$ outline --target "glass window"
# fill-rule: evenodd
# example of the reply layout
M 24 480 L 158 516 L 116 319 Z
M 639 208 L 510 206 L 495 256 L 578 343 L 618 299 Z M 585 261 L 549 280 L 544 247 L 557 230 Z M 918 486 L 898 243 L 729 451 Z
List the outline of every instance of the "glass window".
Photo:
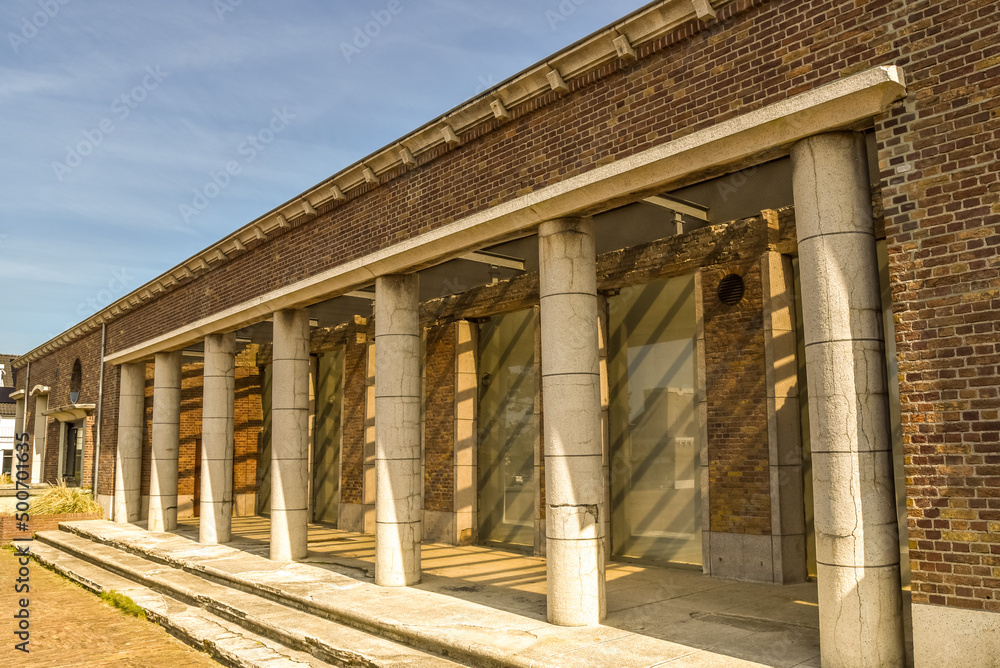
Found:
M 495 317 L 480 327 L 480 401 L 479 418 L 480 436 L 478 461 L 480 540 L 484 542 L 526 546 L 534 545 L 535 489 L 535 447 L 538 429 L 535 413 L 534 310 L 530 309 Z
M 700 481 L 700 431 L 697 416 L 695 277 L 685 276 L 628 288 L 609 300 L 609 362 L 612 514 L 612 554 L 658 562 L 701 564 Z
M 340 473 L 341 419 L 344 350 L 341 348 L 319 356 L 316 389 L 315 421 L 314 482 L 314 521 L 337 523 L 338 513 Z

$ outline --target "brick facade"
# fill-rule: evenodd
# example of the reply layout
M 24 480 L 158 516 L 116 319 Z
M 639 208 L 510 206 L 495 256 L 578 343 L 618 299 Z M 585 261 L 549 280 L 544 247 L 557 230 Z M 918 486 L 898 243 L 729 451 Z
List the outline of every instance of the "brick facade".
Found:
M 764 348 L 762 287 L 759 258 L 751 255 L 746 260 L 707 267 L 701 273 L 704 326 L 708 453 L 709 463 L 709 488 L 706 495 L 711 519 L 709 529 L 714 532 L 760 534 L 771 534 L 771 500 Z M 743 277 L 746 291 L 742 301 L 731 306 L 722 303 L 717 296 L 719 282 L 729 273 Z
M 342 469 L 341 490 L 341 503 L 363 504 L 364 454 L 366 423 L 365 405 L 367 392 L 368 363 L 368 341 L 367 330 L 364 325 L 351 325 L 345 345 L 344 375 L 343 432 L 341 451 L 341 465 Z
M 426 329 L 424 431 L 424 468 L 425 472 L 424 495 L 424 509 L 449 512 L 454 511 L 455 402 L 456 368 L 456 331 L 454 323 Z

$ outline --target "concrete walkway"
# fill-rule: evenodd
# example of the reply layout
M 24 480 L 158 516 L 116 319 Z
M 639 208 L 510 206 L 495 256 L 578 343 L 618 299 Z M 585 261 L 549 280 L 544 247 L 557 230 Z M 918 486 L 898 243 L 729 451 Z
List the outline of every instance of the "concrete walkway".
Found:
M 608 616 L 599 633 L 565 648 L 564 665 L 576 655 L 588 657 L 581 665 L 638 666 L 819 666 L 818 610 L 815 583 L 786 586 L 748 583 L 705 577 L 700 571 L 611 562 L 607 567 Z M 541 623 L 547 631 L 558 633 L 561 628 L 545 624 L 546 560 L 488 547 L 423 544 L 422 553 L 423 582 L 412 589 L 444 595 L 522 617 L 516 627 L 530 633 Z M 374 582 L 374 535 L 346 532 L 313 523 L 309 528 L 309 555 L 301 561 L 367 582 Z M 264 516 L 233 519 L 233 548 L 267 557 L 270 523 Z M 197 541 L 198 520 L 184 520 L 177 533 Z M 553 653 L 542 665 L 561 665 Z M 579 630 L 565 629 L 566 636 L 579 635 Z
M 71 530 L 133 552 L 238 586 L 264 588 L 296 607 L 310 609 L 348 625 L 429 651 L 442 651 L 468 665 L 547 666 L 684 667 L 819 666 L 818 614 L 815 583 L 787 586 L 749 584 L 706 577 L 695 571 L 647 567 L 616 562 L 608 565 L 608 619 L 601 627 L 571 629 L 552 626 L 545 621 L 545 560 L 479 546 L 458 547 L 432 544 L 423 545 L 424 581 L 416 587 L 387 589 L 373 585 L 374 538 L 311 524 L 308 559 L 294 564 L 267 561 L 269 526 L 267 518 L 233 518 L 233 542 L 226 546 L 200 546 L 188 538 L 197 535 L 197 522 L 187 521 L 176 534 L 153 534 L 136 527 L 99 522 L 74 523 Z

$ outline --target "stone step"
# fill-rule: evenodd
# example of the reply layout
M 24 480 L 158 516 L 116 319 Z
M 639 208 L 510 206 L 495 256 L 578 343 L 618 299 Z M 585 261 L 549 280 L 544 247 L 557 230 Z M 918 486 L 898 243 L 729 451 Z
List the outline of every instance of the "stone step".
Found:
M 272 561 L 225 545 L 202 545 L 176 534 L 152 532 L 130 525 L 101 520 L 61 523 L 60 530 L 198 576 L 207 581 L 239 590 L 434 654 L 442 655 L 464 664 L 489 668 L 532 668 L 542 665 L 595 666 L 588 657 L 562 658 L 556 663 L 549 663 L 555 655 L 604 642 L 618 633 L 603 627 L 560 628 L 516 614 L 451 597 L 409 588 L 384 588 L 306 563 Z
M 36 561 L 97 594 L 113 590 L 126 595 L 144 611 L 149 620 L 162 626 L 173 635 L 188 644 L 211 655 L 216 661 L 233 668 L 322 668 L 329 665 L 308 654 L 294 650 L 270 639 L 255 634 L 201 608 L 188 605 L 65 552 L 51 545 L 36 541 L 30 548 Z
M 36 533 L 36 540 L 73 557 L 99 567 L 103 570 L 183 603 L 188 607 L 196 606 L 251 633 L 271 639 L 287 647 L 310 654 L 331 665 L 342 666 L 407 666 L 424 668 L 461 665 L 451 660 L 380 637 L 262 596 L 205 578 L 145 556 L 65 531 L 52 531 Z

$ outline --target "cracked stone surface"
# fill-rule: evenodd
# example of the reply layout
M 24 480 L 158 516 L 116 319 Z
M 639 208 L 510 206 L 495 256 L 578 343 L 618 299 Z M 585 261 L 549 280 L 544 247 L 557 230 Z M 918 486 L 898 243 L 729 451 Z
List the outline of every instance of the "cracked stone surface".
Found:
M 231 517 L 233 497 L 232 478 L 234 447 L 235 359 L 235 333 L 211 334 L 204 339 L 204 367 L 201 465 L 201 529 L 200 542 L 207 544 L 225 543 L 229 541 L 231 534 Z
M 420 467 L 420 408 L 421 404 L 420 335 L 418 312 L 419 284 L 417 274 L 377 277 L 376 282 L 375 321 L 375 376 L 374 380 L 375 426 L 375 523 L 376 547 L 375 578 L 379 585 L 393 587 L 411 585 L 420 582 L 420 542 L 422 534 L 422 479 Z
M 141 515 L 140 500 L 142 435 L 144 421 L 145 377 L 145 367 L 143 363 L 132 363 L 120 365 L 119 420 L 115 465 L 114 520 L 122 523 L 138 521 Z M 40 441 L 36 432 L 35 442 Z M 44 423 L 36 420 L 36 425 Z
M 270 541 L 270 555 L 272 559 L 284 561 L 302 558 L 307 554 L 309 422 L 309 317 L 307 311 L 299 309 L 275 312 L 273 337 L 274 347 L 272 391 L 271 490 L 270 512 L 272 517 Z
M 545 483 L 547 509 L 546 554 L 548 561 L 548 618 L 551 623 L 567 626 L 598 625 L 606 614 L 603 529 L 605 516 L 604 459 L 601 426 L 600 360 L 593 223 L 591 219 L 565 219 L 542 223 L 539 230 L 542 391 L 546 401 L 543 431 L 546 458 Z
M 155 354 L 154 368 L 153 411 L 151 427 L 151 451 L 148 524 L 150 530 L 167 531 L 175 529 L 177 524 L 178 459 L 179 450 L 181 394 L 182 352 L 177 351 Z
M 824 667 L 880 667 L 905 665 L 895 508 L 892 477 L 879 288 L 864 139 L 860 134 L 844 132 L 815 136 L 801 141 L 792 148 L 793 183 L 802 289 L 802 303 L 812 445 L 822 657 Z

